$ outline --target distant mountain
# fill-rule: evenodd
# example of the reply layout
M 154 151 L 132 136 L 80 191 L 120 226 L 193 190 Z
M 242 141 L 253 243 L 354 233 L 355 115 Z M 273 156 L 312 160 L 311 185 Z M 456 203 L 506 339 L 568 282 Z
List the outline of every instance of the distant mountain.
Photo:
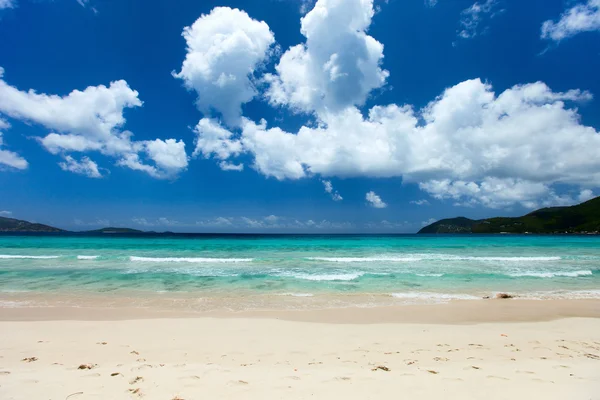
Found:
M 63 230 L 50 226 L 11 218 L 0 217 L 0 232 L 64 232 Z
M 544 208 L 533 212 L 521 217 L 500 217 L 478 220 L 474 220 L 462 217 L 440 220 L 421 229 L 418 233 L 422 234 L 443 233 L 591 233 L 600 234 L 600 196 L 578 205 L 567 207 L 558 207 Z
M 146 233 L 143 231 L 129 228 L 108 227 L 95 230 L 94 230 L 82 232 L 85 233 L 103 233 L 107 234 L 118 233 Z

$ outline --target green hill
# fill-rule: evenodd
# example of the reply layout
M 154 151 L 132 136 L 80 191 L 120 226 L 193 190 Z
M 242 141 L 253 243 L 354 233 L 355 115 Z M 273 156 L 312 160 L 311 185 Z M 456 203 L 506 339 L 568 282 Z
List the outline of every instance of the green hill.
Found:
M 61 229 L 46 225 L 37 223 L 33 223 L 26 221 L 10 218 L 0 217 L 0 232 L 64 232 Z
M 462 217 L 440 220 L 421 229 L 418 233 L 425 234 L 430 233 L 596 233 L 600 233 L 600 196 L 578 205 L 567 207 L 558 207 L 544 208 L 533 212 L 521 217 L 500 217 L 478 220 L 474 220 Z

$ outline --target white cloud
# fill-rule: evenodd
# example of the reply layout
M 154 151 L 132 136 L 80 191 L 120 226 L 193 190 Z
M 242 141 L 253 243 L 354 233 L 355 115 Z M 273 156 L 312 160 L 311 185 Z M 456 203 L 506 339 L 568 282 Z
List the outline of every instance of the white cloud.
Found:
M 592 190 L 588 189 L 585 189 L 581 191 L 578 196 L 577 199 L 579 202 L 584 202 L 596 197 Z
M 0 10 L 10 8 L 14 8 L 16 5 L 16 1 L 12 0 L 0 0 Z
M 188 158 L 185 149 L 185 145 L 183 141 L 178 141 L 174 139 L 160 140 L 162 139 L 156 139 L 153 141 L 146 141 L 140 142 L 143 146 L 149 158 L 153 160 L 159 168 L 167 176 L 172 176 L 185 169 L 188 164 Z
M 372 207 L 377 208 L 386 208 L 387 204 L 383 201 L 382 201 L 381 197 L 376 194 L 375 192 L 371 191 L 367 193 L 365 197 L 366 199 Z
M 325 192 L 329 194 L 334 201 L 339 201 L 343 200 L 342 196 L 335 190 L 333 188 L 331 181 L 327 180 L 322 180 L 325 190 Z
M 432 218 L 429 219 L 425 221 L 422 221 L 421 226 L 423 226 L 423 227 L 434 223 L 438 221 L 436 220 L 438 219 Z
M 224 171 L 235 171 L 242 172 L 244 168 L 244 164 L 241 163 L 239 164 L 230 163 L 225 161 L 221 161 L 218 166 Z
M 435 7 L 437 5 L 438 1 L 439 0 L 424 0 L 426 6 L 431 7 Z
M 187 54 L 179 73 L 173 73 L 174 77 L 182 79 L 186 87 L 197 92 L 198 96 L 196 104 L 203 113 L 210 114 L 212 110 L 221 113 L 226 123 L 231 126 L 237 125 L 240 120 L 242 105 L 253 99 L 257 93 L 253 80 L 254 73 L 268 57 L 270 49 L 275 40 L 267 24 L 250 18 L 246 12 L 226 7 L 216 7 L 207 15 L 203 15 L 183 31 L 187 46 Z
M 10 211 L 0 211 L 0 216 L 6 217 L 10 217 L 12 214 L 12 212 Z
M 600 160 L 596 155 L 600 148 L 600 136 L 595 129 L 581 124 L 577 109 L 568 107 L 568 102 L 587 101 L 592 98 L 591 94 L 577 90 L 554 92 L 541 82 L 515 86 L 496 96 L 490 85 L 476 79 L 463 82 L 450 88 L 417 113 L 411 106 L 374 106 L 365 118 L 354 106 L 336 114 L 329 114 L 318 127 L 301 127 L 297 134 L 286 132 L 278 128 L 267 128 L 265 120 L 257 124 L 245 118 L 240 136 L 227 135 L 227 146 L 242 145 L 242 152 L 254 155 L 253 168 L 265 175 L 281 179 L 299 179 L 313 175 L 336 176 L 403 177 L 405 182 L 424 182 L 425 190 L 429 181 L 447 181 L 448 195 L 442 196 L 439 191 L 431 191 L 444 198 L 451 198 L 455 186 L 472 184 L 488 189 L 463 192 L 474 197 L 482 197 L 479 202 L 491 206 L 528 202 L 538 195 L 549 197 L 540 201 L 557 200 L 549 186 L 559 183 L 573 185 L 600 186 Z M 490 199 L 491 182 L 501 182 L 513 189 L 527 186 L 530 190 L 520 190 L 510 199 Z M 502 191 L 495 191 L 499 197 Z
M 311 113 L 315 111 L 319 114 L 338 111 L 350 105 L 362 105 L 371 91 L 384 85 L 389 73 L 379 67 L 383 58 L 383 45 L 365 33 L 374 14 L 373 0 L 319 0 L 311 11 L 301 19 L 301 33 L 306 37 L 306 42 L 289 48 L 282 56 L 276 68 L 277 74 L 266 74 L 264 79 L 268 84 L 266 95 L 272 105 L 279 106 L 287 106 L 296 111 Z
M 88 157 L 84 155 L 79 161 L 68 155 L 66 155 L 64 161 L 59 163 L 59 166 L 65 171 L 69 171 L 74 173 L 79 174 L 92 178 L 100 178 L 103 176 L 100 172 L 97 164 Z
M 207 220 L 197 221 L 196 224 L 197 225 L 205 227 L 229 227 L 233 226 L 233 218 L 227 217 L 218 217 L 211 219 Z
M 147 220 L 146 218 L 132 218 L 131 220 L 134 224 L 148 227 L 149 226 L 153 226 L 156 224 L 152 222 Z
M 22 157 L 16 153 L 11 151 L 2 149 L 3 144 L 3 131 L 10 128 L 10 124 L 6 121 L 0 118 L 0 165 L 4 165 L 10 167 L 23 170 L 28 168 L 28 162 Z
M 458 33 L 458 37 L 465 39 L 473 38 L 474 37 L 481 33 L 480 26 L 481 23 L 486 17 L 493 18 L 504 10 L 498 10 L 498 0 L 486 0 L 481 3 L 476 2 L 471 6 L 462 11 L 460 23 L 461 27 Z
M 550 20 L 544 22 L 541 29 L 541 38 L 555 41 L 557 42 L 583 32 L 600 31 L 600 0 L 588 0 L 587 2 L 578 4 L 569 9 L 562 14 L 558 22 Z
M 218 159 L 223 160 L 240 154 L 242 150 L 242 144 L 238 141 L 232 139 L 233 133 L 221 126 L 217 120 L 207 118 L 203 118 L 198 123 L 194 130 L 196 134 L 196 147 L 193 153 L 194 157 L 201 155 L 205 158 L 209 158 L 213 156 Z
M 122 130 L 125 120 L 124 109 L 142 106 L 137 91 L 131 89 L 124 80 L 114 81 L 107 87 L 103 85 L 86 87 L 83 91 L 75 90 L 65 96 L 38 94 L 34 90 L 22 91 L 0 79 L 0 113 L 16 119 L 39 124 L 53 131 L 38 141 L 52 154 L 62 154 L 76 152 L 98 151 L 105 155 L 118 158 L 117 164 L 145 171 L 156 177 L 170 177 L 187 167 L 187 160 L 183 142 L 172 139 L 148 141 L 133 141 L 131 132 Z M 139 153 L 146 154 L 157 166 L 146 166 L 140 159 Z M 0 68 L 1 79 L 4 71 Z M 137 164 L 131 161 L 136 160 Z
M 419 206 L 430 205 L 430 202 L 428 200 L 424 199 L 420 199 L 415 201 L 410 201 L 410 204 L 414 204 Z

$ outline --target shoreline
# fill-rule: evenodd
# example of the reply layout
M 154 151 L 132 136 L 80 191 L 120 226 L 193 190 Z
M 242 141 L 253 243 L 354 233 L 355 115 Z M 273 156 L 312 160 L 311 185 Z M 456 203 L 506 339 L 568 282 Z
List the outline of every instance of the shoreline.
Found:
M 165 309 L 146 307 L 116 306 L 94 306 L 76 307 L 70 306 L 26 307 L 0 307 L 0 321 L 7 322 L 64 321 L 111 321 L 177 319 L 262 319 L 331 324 L 394 324 L 468 325 L 490 323 L 544 322 L 572 318 L 583 318 L 600 319 L 600 300 L 595 299 L 575 300 L 533 300 L 511 299 L 491 299 L 479 301 L 463 301 L 459 300 L 441 304 L 414 304 L 368 307 L 348 307 L 312 309 L 308 310 L 276 309 L 234 311 L 228 310 L 194 311 L 183 309 Z

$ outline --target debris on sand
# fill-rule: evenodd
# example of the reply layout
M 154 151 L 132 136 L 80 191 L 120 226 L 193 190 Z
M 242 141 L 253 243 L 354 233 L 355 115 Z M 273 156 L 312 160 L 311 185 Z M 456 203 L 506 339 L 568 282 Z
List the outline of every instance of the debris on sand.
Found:
M 82 364 L 78 366 L 79 371 L 80 370 L 90 370 L 96 367 L 97 364 Z
M 111 373 L 111 377 L 112 377 L 120 375 L 122 375 L 118 372 L 114 372 L 116 373 Z
M 27 362 L 34 362 L 38 360 L 38 358 L 36 357 L 28 357 L 23 359 L 20 361 Z
M 510 299 L 514 298 L 514 296 L 506 293 L 499 293 L 496 295 L 496 299 Z
M 382 365 L 378 366 L 374 368 L 372 368 L 372 371 L 382 370 L 383 371 L 389 372 L 391 370 L 386 366 L 385 366 Z
M 432 374 L 439 374 L 439 372 L 434 370 L 428 370 L 426 371 Z

